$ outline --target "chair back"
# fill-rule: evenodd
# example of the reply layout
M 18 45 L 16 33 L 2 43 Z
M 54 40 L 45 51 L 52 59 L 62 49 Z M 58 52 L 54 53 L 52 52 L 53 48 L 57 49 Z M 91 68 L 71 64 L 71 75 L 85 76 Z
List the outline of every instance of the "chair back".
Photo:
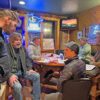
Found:
M 88 79 L 81 79 L 79 80 L 70 80 L 63 83 L 62 91 L 63 93 L 63 100 L 89 100 L 89 95 L 91 87 L 91 83 L 92 84 L 90 80 Z

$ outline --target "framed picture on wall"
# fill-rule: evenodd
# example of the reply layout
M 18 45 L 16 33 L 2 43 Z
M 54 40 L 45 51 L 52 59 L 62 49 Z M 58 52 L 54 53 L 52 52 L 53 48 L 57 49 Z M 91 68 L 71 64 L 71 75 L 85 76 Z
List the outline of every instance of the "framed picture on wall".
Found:
M 54 47 L 55 43 L 54 45 L 55 41 L 55 37 L 54 34 L 55 36 L 54 31 L 54 22 L 52 21 L 44 21 L 42 24 L 43 40 L 41 41 L 43 41 L 42 45 L 43 43 L 43 50 L 54 50 Z
M 87 35 L 88 39 L 88 43 L 91 43 L 89 44 L 95 45 L 96 43 L 96 34 L 99 30 L 100 32 L 100 24 L 91 24 L 93 25 L 89 26 L 89 31 Z
M 53 50 L 54 48 L 54 39 L 53 38 L 49 39 L 51 38 L 47 39 L 43 39 L 43 49 L 48 50 Z
M 77 39 L 79 39 L 83 36 L 82 31 L 78 31 L 80 32 L 77 32 Z

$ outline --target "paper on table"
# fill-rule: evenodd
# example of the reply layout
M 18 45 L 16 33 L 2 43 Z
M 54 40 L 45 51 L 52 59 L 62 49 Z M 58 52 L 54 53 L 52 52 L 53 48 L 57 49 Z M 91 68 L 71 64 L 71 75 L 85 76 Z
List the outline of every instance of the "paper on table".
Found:
M 86 64 L 86 70 L 91 70 L 97 66 L 93 65 Z
M 41 60 L 37 62 L 43 63 L 47 63 L 51 62 L 47 59 L 43 60 Z
M 64 60 L 58 59 L 58 63 L 64 64 Z

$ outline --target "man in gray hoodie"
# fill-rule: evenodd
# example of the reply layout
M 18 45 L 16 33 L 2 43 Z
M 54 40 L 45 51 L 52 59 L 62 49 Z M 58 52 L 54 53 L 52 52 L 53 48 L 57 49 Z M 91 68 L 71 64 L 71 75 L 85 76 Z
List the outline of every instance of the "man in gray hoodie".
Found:
M 39 60 L 41 57 L 41 53 L 40 42 L 40 38 L 36 36 L 34 38 L 33 36 L 32 43 L 31 41 L 28 47 L 28 51 L 29 57 L 33 60 Z

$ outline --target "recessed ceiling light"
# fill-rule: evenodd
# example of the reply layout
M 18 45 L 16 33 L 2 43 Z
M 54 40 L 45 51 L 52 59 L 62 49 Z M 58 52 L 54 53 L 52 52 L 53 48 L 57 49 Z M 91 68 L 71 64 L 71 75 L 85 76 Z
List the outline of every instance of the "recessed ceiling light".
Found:
M 21 5 L 25 5 L 25 1 L 21 1 L 23 0 L 19 1 L 20 6 Z

